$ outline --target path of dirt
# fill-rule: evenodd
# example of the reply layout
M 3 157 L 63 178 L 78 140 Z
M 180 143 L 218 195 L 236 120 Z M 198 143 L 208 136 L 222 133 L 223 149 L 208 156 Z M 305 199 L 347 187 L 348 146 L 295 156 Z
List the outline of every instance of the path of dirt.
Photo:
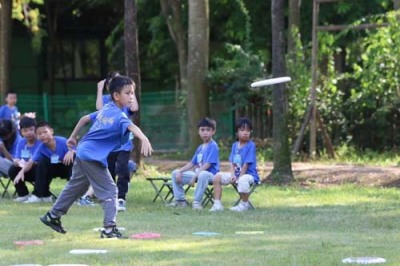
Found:
M 371 166 L 348 164 L 332 164 L 310 163 L 296 163 L 298 162 L 292 164 L 292 169 L 296 180 L 302 185 L 307 186 L 311 184 L 317 184 L 323 186 L 335 184 L 352 183 L 369 186 L 376 186 L 391 187 L 393 186 L 400 187 L 400 167 L 392 166 L 383 167 L 377 166 Z M 185 161 L 163 160 L 158 160 L 151 159 L 146 160 L 146 164 L 155 165 L 160 172 L 171 172 L 172 170 L 182 166 L 186 163 Z M 272 169 L 272 163 L 268 163 L 265 165 L 259 165 L 259 173 L 262 180 Z M 226 172 L 229 168 L 229 162 L 221 162 L 221 170 Z

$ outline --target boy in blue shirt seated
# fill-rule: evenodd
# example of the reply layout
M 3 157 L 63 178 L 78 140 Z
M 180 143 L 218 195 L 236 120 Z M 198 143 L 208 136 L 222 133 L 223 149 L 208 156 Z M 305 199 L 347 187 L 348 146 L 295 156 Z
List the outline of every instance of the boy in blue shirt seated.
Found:
M 29 160 L 35 152 L 41 143 L 36 137 L 35 128 L 36 120 L 30 117 L 23 117 L 20 121 L 20 131 L 23 138 L 17 143 L 16 154 L 13 163 L 8 172 L 10 179 L 14 181 L 14 180 L 23 167 Z M 35 167 L 33 167 L 24 174 L 24 180 L 20 180 L 18 183 L 14 184 L 18 197 L 13 201 L 20 202 L 26 201 L 29 197 L 29 192 L 27 187 L 24 181 L 29 181 L 34 182 L 36 176 Z
M 141 153 L 146 156 L 151 155 L 152 151 L 151 145 L 148 139 L 136 125 L 135 126 L 122 110 L 125 107 L 130 105 L 133 101 L 135 85 L 131 78 L 123 76 L 117 76 L 112 78 L 109 84 L 110 95 L 113 101 L 106 105 L 99 111 L 84 116 L 80 119 L 68 140 L 68 145 L 70 149 L 76 149 L 76 155 L 71 178 L 59 196 L 51 209 L 43 216 L 39 219 L 45 224 L 57 232 L 64 234 L 67 233 L 61 222 L 61 217 L 67 213 L 69 209 L 78 198 L 86 192 L 90 185 L 91 185 L 97 198 L 102 206 L 103 212 L 103 224 L 104 230 L 101 231 L 101 238 L 121 238 L 122 236 L 118 229 L 116 224 L 117 206 L 117 187 L 107 167 L 107 157 L 109 153 L 117 149 L 127 141 L 131 132 L 141 140 Z M 88 132 L 80 141 L 77 147 L 76 137 L 82 127 L 92 121 L 94 116 L 95 120 Z
M 227 173 L 221 172 L 216 174 L 213 182 L 214 192 L 214 203 L 210 210 L 211 211 L 222 211 L 223 207 L 221 203 L 222 185 L 226 185 L 236 183 L 237 185 L 237 189 L 240 194 L 241 201 L 235 206 L 230 208 L 230 210 L 238 212 L 246 211 L 251 208 L 249 201 L 250 184 L 251 185 L 259 182 L 259 177 L 257 172 L 256 155 L 256 147 L 253 141 L 250 140 L 250 137 L 252 129 L 252 125 L 250 120 L 246 118 L 241 118 L 236 122 L 236 127 L 238 142 L 233 143 L 229 160 L 231 163 L 231 172 Z
M 35 179 L 34 190 L 32 194 L 24 203 L 52 202 L 52 198 L 50 190 L 50 183 L 54 177 L 60 177 L 64 179 L 69 179 L 71 174 L 72 166 L 74 159 L 74 151 L 67 148 L 67 139 L 60 136 L 54 136 L 54 131 L 50 125 L 50 124 L 45 121 L 36 123 L 35 128 L 36 136 L 41 143 L 29 161 L 23 167 L 15 178 L 13 183 L 17 184 L 20 180 L 24 180 L 24 176 L 36 163 Z
M 5 119 L 0 119 L 0 172 L 6 177 L 8 177 L 8 172 L 13 163 L 13 159 L 16 155 L 17 145 L 22 138 L 11 120 Z
M 215 120 L 208 118 L 204 118 L 198 122 L 198 132 L 203 142 L 197 149 L 191 161 L 181 168 L 177 169 L 172 172 L 172 184 L 175 201 L 168 206 L 177 207 L 187 207 L 188 204 L 185 198 L 185 193 L 183 187 L 186 183 L 192 187 L 197 180 L 197 184 L 194 194 L 194 200 L 192 204 L 192 209 L 203 209 L 201 204 L 204 193 L 209 183 L 212 182 L 214 176 L 219 170 L 219 149 L 217 143 L 212 138 L 216 131 L 216 124 Z

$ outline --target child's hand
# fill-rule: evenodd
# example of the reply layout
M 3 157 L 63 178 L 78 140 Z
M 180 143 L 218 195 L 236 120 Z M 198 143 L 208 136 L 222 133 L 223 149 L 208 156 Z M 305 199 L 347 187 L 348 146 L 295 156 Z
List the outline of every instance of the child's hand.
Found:
M 24 172 L 22 169 L 17 175 L 15 178 L 13 184 L 14 182 L 14 185 L 19 183 L 20 181 L 24 181 Z
M 65 165 L 69 165 L 73 163 L 74 159 L 74 156 L 75 152 L 73 150 L 69 150 L 65 155 L 63 160 L 63 164 Z
M 103 91 L 105 81 L 107 80 L 105 78 L 103 81 L 102 79 L 99 83 L 98 81 L 97 88 L 99 92 L 99 90 Z
M 153 150 L 151 144 L 147 138 L 146 139 L 142 139 L 141 152 L 144 156 L 150 156 L 152 154 Z
M 69 138 L 67 141 L 67 147 L 70 149 L 74 149 L 72 148 L 76 147 L 76 145 L 77 143 L 75 138 Z

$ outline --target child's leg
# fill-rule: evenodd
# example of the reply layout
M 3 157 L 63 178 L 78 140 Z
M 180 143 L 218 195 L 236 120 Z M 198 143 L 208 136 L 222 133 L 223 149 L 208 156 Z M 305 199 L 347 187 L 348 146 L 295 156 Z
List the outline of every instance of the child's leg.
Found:
M 30 181 L 28 180 L 27 179 L 27 173 L 25 173 L 24 176 L 24 181 L 21 180 L 21 181 L 14 185 L 15 189 L 17 193 L 18 197 L 24 197 L 30 194 L 27 187 L 25 181 Z M 19 172 L 22 168 L 14 165 L 12 165 L 9 170 L 8 173 L 9 178 L 10 178 L 13 182 Z M 34 181 L 34 180 L 35 179 L 31 180 Z
M 227 172 L 220 172 L 215 175 L 213 183 L 214 191 L 214 202 L 215 200 L 219 201 L 221 200 L 222 192 L 222 185 L 228 185 L 230 182 L 232 178 L 231 179 L 231 174 Z
M 82 161 L 76 157 L 72 172 L 72 176 L 58 197 L 55 203 L 50 211 L 51 217 L 58 218 L 67 213 L 68 209 L 70 208 L 77 198 L 78 198 L 88 189 L 89 183 L 84 170 L 86 166 L 82 164 Z
M 201 171 L 198 176 L 198 178 L 196 188 L 194 194 L 194 201 L 198 202 L 199 203 L 201 202 L 206 189 L 209 183 L 213 181 L 214 177 L 215 176 L 211 173 L 207 171 Z
M 245 174 L 239 178 L 237 187 L 239 194 L 240 192 L 241 199 L 243 202 L 247 202 L 249 198 L 250 186 L 250 185 L 254 183 L 254 177 L 248 174 Z
M 116 158 L 116 165 L 117 169 L 116 170 L 118 177 L 117 183 L 118 191 L 118 199 L 126 199 L 126 195 L 128 191 L 130 176 L 128 165 L 129 160 L 130 152 L 126 151 L 119 151 Z
M 84 168 L 85 175 L 87 176 L 91 186 L 93 187 L 94 193 L 102 206 L 104 214 L 103 224 L 104 228 L 111 228 L 116 226 L 116 222 L 117 208 L 116 204 L 117 198 L 117 187 L 110 174 L 108 169 L 103 166 L 98 162 L 88 161 L 81 161 Z
M 114 181 L 116 180 L 116 164 L 117 156 L 118 152 L 110 152 L 107 158 L 108 170 L 109 170 Z
M 185 193 L 183 187 L 183 185 L 188 184 L 192 178 L 192 177 L 196 175 L 195 172 L 191 171 L 187 171 L 182 173 L 182 181 L 178 183 L 176 180 L 176 176 L 178 172 L 179 171 L 175 170 L 172 173 L 172 184 L 175 201 L 184 201 L 185 199 Z

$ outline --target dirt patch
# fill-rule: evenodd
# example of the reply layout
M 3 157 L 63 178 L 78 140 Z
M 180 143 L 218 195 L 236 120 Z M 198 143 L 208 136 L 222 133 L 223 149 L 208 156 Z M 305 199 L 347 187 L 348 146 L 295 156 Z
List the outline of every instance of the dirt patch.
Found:
M 308 186 L 313 184 L 317 184 L 321 186 L 349 183 L 355 183 L 360 185 L 369 186 L 396 187 L 400 187 L 400 167 L 390 166 L 385 167 L 348 164 L 330 164 L 308 163 L 296 163 L 292 163 L 292 170 L 296 180 L 300 184 L 304 186 Z M 147 164 L 156 166 L 157 171 L 169 173 L 173 170 L 186 164 L 186 161 L 162 160 L 149 159 L 145 161 Z M 264 165 L 259 165 L 259 174 L 262 179 L 266 177 L 273 168 L 271 162 Z M 221 163 L 221 171 L 229 171 L 229 163 L 225 161 Z

